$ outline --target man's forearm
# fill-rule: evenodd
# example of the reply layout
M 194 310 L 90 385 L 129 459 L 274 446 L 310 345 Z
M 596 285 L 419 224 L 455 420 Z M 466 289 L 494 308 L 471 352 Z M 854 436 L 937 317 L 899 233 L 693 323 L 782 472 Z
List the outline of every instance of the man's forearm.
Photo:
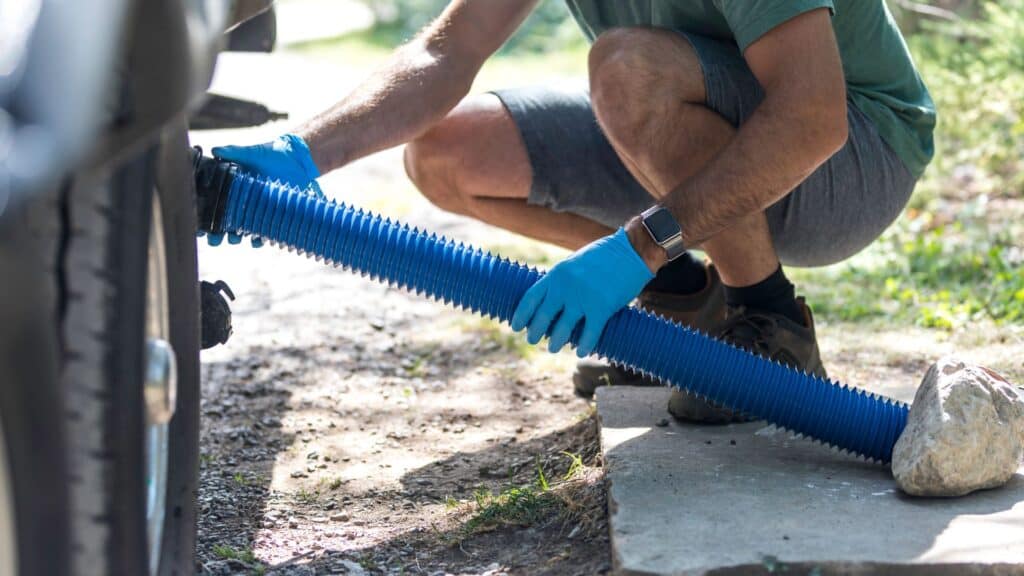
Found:
M 415 39 L 398 50 L 387 65 L 365 81 L 348 96 L 329 110 L 306 123 L 296 132 L 309 146 L 315 163 L 322 173 L 335 169 L 363 156 L 410 141 L 426 131 L 443 118 L 468 92 L 476 75 L 486 59 L 496 51 L 524 20 L 539 0 L 452 0 L 443 12 Z
M 786 93 L 765 100 L 754 114 L 742 126 L 732 141 L 700 171 L 663 198 L 662 202 L 673 214 L 681 225 L 684 243 L 695 248 L 748 215 L 764 210 L 786 195 L 839 149 L 846 141 L 845 111 L 841 116 L 834 109 L 810 110 L 797 108 Z M 636 234 L 637 225 L 633 223 L 631 238 L 645 260 L 654 268 L 664 264 L 664 251 L 654 249 L 645 234 Z
M 447 114 L 468 92 L 479 66 L 476 61 L 455 58 L 444 50 L 432 47 L 425 40 L 415 40 L 397 51 L 385 68 L 373 74 L 338 104 L 307 122 L 295 132 L 309 144 L 315 163 L 325 173 L 366 155 L 404 143 L 420 135 Z

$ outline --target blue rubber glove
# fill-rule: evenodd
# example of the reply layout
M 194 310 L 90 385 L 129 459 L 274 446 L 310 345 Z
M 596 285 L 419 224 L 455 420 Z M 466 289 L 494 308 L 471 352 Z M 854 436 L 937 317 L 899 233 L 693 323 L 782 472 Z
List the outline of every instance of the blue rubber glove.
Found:
M 624 229 L 620 227 L 617 232 L 587 245 L 551 269 L 525 293 L 513 315 L 511 326 L 517 331 L 527 328 L 528 342 L 537 344 L 545 334 L 549 336 L 549 351 L 556 352 L 567 344 L 575 327 L 582 320 L 584 324 L 576 350 L 577 356 L 582 358 L 591 354 L 596 346 L 606 323 L 610 317 L 633 300 L 654 276 L 632 246 Z
M 321 175 L 313 160 L 308 146 L 302 138 L 293 134 L 285 134 L 270 142 L 252 146 L 226 146 L 213 148 L 212 152 L 215 157 L 237 163 L 246 170 L 299 187 L 319 196 L 324 195 L 315 179 Z M 223 234 L 208 234 L 207 239 L 210 245 L 219 245 L 223 240 Z M 241 242 L 241 235 L 230 233 L 228 237 L 229 244 L 237 244 Z M 254 236 L 252 243 L 254 247 L 262 246 L 262 240 Z

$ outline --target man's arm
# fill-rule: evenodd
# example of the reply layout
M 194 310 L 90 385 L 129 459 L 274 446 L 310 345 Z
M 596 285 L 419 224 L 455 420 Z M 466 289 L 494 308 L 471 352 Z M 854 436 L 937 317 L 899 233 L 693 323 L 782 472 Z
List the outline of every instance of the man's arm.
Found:
M 845 144 L 847 137 L 847 102 L 842 64 L 827 9 L 820 9 L 800 15 L 771 30 L 747 48 L 743 56 L 765 91 L 765 98 L 757 109 L 740 128 L 731 142 L 700 171 L 666 196 L 662 201 L 681 225 L 685 246 L 698 246 L 745 216 L 765 209 L 786 195 Z M 665 264 L 665 254 L 643 230 L 637 218 L 627 226 L 631 242 L 653 271 Z
M 296 132 L 309 146 L 314 162 L 323 174 L 363 156 L 404 143 L 420 135 L 441 119 L 468 93 L 481 66 L 514 32 L 536 4 L 537 0 L 453 0 L 439 17 L 415 38 L 397 50 L 389 62 L 333 107 L 306 123 Z

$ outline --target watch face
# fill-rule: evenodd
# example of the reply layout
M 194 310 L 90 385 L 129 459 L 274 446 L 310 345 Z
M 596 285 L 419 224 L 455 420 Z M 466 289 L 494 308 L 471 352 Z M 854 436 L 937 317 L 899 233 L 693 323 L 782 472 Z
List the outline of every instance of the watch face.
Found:
M 682 232 L 679 225 L 671 214 L 667 209 L 661 208 L 646 216 L 644 222 L 656 242 L 660 243 L 665 242 Z

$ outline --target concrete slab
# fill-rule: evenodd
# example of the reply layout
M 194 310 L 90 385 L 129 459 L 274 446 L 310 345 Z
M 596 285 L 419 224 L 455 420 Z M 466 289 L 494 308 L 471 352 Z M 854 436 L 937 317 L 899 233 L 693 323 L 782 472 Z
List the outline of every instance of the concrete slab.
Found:
M 794 574 L 1024 574 L 1024 467 L 1007 487 L 950 500 L 909 498 L 900 493 L 887 467 L 866 463 L 761 423 L 713 427 L 678 424 L 665 413 L 669 389 L 656 388 L 607 387 L 598 389 L 597 402 L 602 426 L 601 439 L 610 486 L 609 502 L 614 564 L 622 574 L 751 574 L 784 572 Z

